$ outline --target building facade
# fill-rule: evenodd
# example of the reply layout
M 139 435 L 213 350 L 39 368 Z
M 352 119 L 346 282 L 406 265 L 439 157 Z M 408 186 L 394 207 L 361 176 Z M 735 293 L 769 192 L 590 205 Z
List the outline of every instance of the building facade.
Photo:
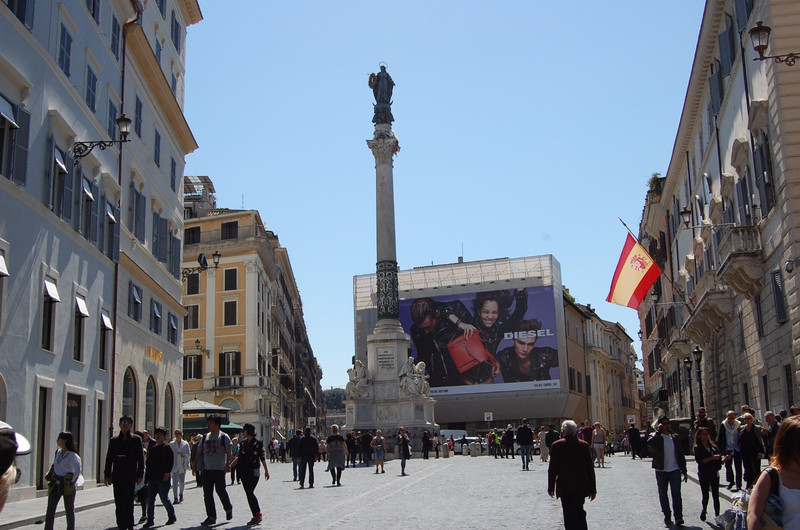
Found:
M 183 314 L 180 297 L 181 196 L 170 178 L 180 179 L 185 155 L 197 147 L 182 114 L 185 27 L 202 19 L 195 0 L 94 2 L 26 1 L 0 2 L 0 175 L 0 264 L 0 416 L 31 440 L 34 451 L 18 461 L 24 471 L 22 481 L 12 492 L 12 499 L 29 498 L 47 486 L 44 481 L 60 430 L 72 430 L 83 460 L 85 478 L 90 486 L 101 480 L 108 437 L 122 411 L 133 413 L 139 429 L 162 423 L 175 426 L 180 400 L 181 354 L 179 318 Z M 134 120 L 129 142 L 80 151 L 80 142 L 116 140 L 119 136 L 116 119 L 124 113 Z M 32 406 L 12 407 L 8 403 L 22 399 Z M 139 288 L 132 298 L 130 284 Z
M 640 237 L 664 272 L 639 310 L 643 339 L 645 379 L 657 413 L 690 417 L 692 410 L 704 405 L 713 419 L 721 420 L 727 410 L 747 403 L 761 416 L 768 410 L 787 409 L 799 399 L 797 372 L 800 349 L 800 292 L 795 265 L 799 253 L 800 203 L 796 198 L 800 189 L 800 118 L 795 111 L 796 93 L 800 87 L 800 68 L 771 60 L 759 60 L 748 33 L 759 23 L 773 27 L 767 55 L 800 50 L 800 4 L 789 0 L 707 0 L 676 139 L 666 176 L 652 180 L 640 227 Z
M 248 422 L 256 426 L 258 434 L 267 439 L 288 437 L 288 432 L 324 419 L 324 398 L 321 391 L 321 372 L 311 349 L 303 319 L 302 304 L 286 248 L 281 247 L 277 235 L 266 229 L 256 210 L 229 210 L 216 207 L 213 184 L 209 177 L 184 177 L 184 303 L 186 310 L 184 322 L 184 363 L 183 386 L 186 399 L 195 398 L 231 409 L 230 420 L 239 425 Z M 196 262 L 201 253 L 210 265 L 205 270 Z

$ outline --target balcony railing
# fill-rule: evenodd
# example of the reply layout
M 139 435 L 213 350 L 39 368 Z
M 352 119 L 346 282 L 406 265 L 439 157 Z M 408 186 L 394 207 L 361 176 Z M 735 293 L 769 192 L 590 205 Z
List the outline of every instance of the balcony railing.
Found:
M 243 376 L 239 375 L 234 376 L 224 376 L 215 378 L 215 389 L 224 389 L 241 388 L 243 385 Z
M 721 239 L 719 247 L 720 260 L 719 277 L 721 281 L 729 285 L 736 291 L 750 298 L 754 296 L 760 287 L 764 268 L 763 263 L 763 250 L 759 231 L 757 227 L 751 226 L 743 226 L 729 229 Z
M 224 231 L 220 229 L 201 231 L 200 239 L 200 243 L 213 243 L 221 241 L 244 239 L 253 237 L 262 238 L 266 238 L 265 232 L 262 226 L 258 225 L 239 225 L 237 230 L 234 233 L 229 230 Z M 198 244 L 198 242 L 194 242 L 185 244 Z

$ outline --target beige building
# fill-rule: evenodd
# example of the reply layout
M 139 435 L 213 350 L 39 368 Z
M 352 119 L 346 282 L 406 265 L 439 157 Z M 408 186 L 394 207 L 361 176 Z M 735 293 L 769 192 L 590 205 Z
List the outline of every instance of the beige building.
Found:
M 800 68 L 772 59 L 760 61 L 749 33 L 760 24 L 773 27 L 766 55 L 800 51 L 800 4 L 791 0 L 707 0 L 683 109 L 668 170 L 664 178 L 652 180 L 640 228 L 640 236 L 665 273 L 640 308 L 647 384 L 658 413 L 687 417 L 703 403 L 713 419 L 720 420 L 728 409 L 747 403 L 761 416 L 768 410 L 786 409 L 800 399 L 797 370 L 800 351 L 800 294 L 799 269 L 800 187 L 800 118 L 796 111 Z M 693 363 L 688 370 L 683 361 L 688 358 Z
M 286 249 L 281 247 L 277 235 L 266 229 L 257 210 L 229 210 L 216 207 L 213 184 L 209 177 L 184 177 L 184 241 L 183 302 L 187 312 L 184 321 L 184 363 L 183 386 L 186 399 L 198 399 L 231 409 L 231 422 L 240 425 L 246 422 L 256 425 L 259 437 L 288 437 L 288 431 L 321 422 L 324 417 L 324 399 L 320 387 L 321 372 L 310 346 L 303 318 L 302 303 Z M 184 421 L 186 432 L 199 432 L 205 428 L 204 421 Z M 206 257 L 208 268 L 201 268 L 196 260 L 201 253 Z

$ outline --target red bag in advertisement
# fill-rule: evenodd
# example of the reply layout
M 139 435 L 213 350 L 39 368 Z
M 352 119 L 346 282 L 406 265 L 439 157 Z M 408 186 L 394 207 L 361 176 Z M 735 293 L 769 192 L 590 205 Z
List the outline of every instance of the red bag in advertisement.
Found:
M 496 370 L 498 366 L 497 361 L 485 347 L 478 333 L 474 333 L 468 339 L 464 333 L 447 344 L 448 351 L 456 367 L 461 374 L 483 363 L 491 364 Z

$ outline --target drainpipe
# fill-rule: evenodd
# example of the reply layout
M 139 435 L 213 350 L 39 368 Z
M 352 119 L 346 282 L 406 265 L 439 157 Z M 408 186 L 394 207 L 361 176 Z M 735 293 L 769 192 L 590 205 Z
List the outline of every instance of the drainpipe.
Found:
M 115 416 L 114 405 L 114 390 L 116 382 L 116 354 L 117 350 L 118 312 L 119 274 L 119 259 L 114 267 L 114 301 L 113 308 L 114 332 L 112 336 L 112 351 L 110 367 L 110 384 L 111 396 L 109 400 L 109 438 L 113 437 L 114 421 Z M 143 8 L 140 0 L 131 0 L 131 4 L 136 13 L 135 17 L 124 24 L 122 38 L 122 54 L 121 85 L 120 89 L 121 99 L 120 112 L 124 114 L 125 102 L 126 42 L 126 35 L 131 25 L 140 23 Z M 122 190 L 122 155 L 125 144 L 120 144 L 120 153 L 118 159 L 118 185 Z M 121 215 L 117 222 L 121 224 Z M 122 210 L 120 202 L 120 211 Z

